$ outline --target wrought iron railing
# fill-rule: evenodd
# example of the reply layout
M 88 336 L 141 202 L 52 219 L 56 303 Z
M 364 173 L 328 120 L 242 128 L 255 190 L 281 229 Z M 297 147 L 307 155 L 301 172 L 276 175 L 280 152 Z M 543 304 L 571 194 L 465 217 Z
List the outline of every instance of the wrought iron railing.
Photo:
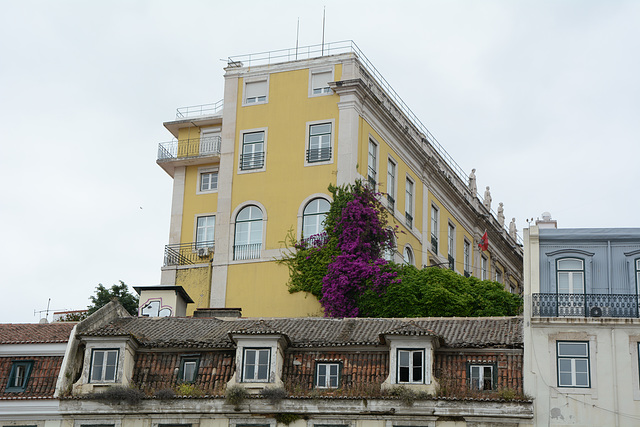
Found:
M 539 294 L 532 294 L 532 315 L 543 317 L 603 317 L 626 318 L 638 318 L 639 295 L 635 294 L 570 294 L 548 293 L 541 293 Z
M 158 160 L 174 160 L 180 158 L 185 158 L 211 156 L 220 155 L 221 136 L 205 136 L 207 137 L 196 138 L 178 141 L 172 141 L 160 143 L 158 149 Z
M 235 245 L 234 248 L 234 260 L 240 260 L 259 259 L 261 254 L 261 243 L 257 243 L 253 244 Z
M 214 103 L 183 107 L 177 108 L 176 113 L 176 119 L 180 119 L 193 117 L 214 115 L 218 113 L 222 110 L 223 106 L 223 100 L 220 100 Z
M 306 238 L 301 239 L 301 245 L 305 248 L 316 247 L 320 247 L 324 246 L 327 242 L 329 238 L 328 234 L 325 232 L 323 232 L 318 234 L 312 235 Z
M 310 163 L 316 162 L 327 161 L 331 159 L 331 147 L 325 147 L 323 148 L 315 148 L 307 150 L 307 162 Z
M 164 266 L 187 265 L 195 264 L 205 262 L 209 260 L 213 254 L 215 245 L 214 246 L 214 241 L 203 241 L 197 242 L 165 245 L 164 262 Z
M 438 240 L 436 236 L 432 235 L 431 238 L 431 247 L 433 252 L 437 254 L 438 252 Z
M 410 213 L 406 212 L 405 213 L 405 218 L 406 224 L 409 229 L 412 229 L 413 223 L 413 217 Z
M 455 270 L 455 261 L 454 257 L 450 254 L 448 254 L 448 266 L 450 270 Z
M 389 210 L 393 213 L 395 208 L 395 200 L 391 195 L 387 194 L 387 205 Z
M 241 170 L 246 170 L 259 169 L 264 166 L 264 158 L 265 154 L 261 150 L 261 152 L 248 153 L 240 155 L 240 162 Z

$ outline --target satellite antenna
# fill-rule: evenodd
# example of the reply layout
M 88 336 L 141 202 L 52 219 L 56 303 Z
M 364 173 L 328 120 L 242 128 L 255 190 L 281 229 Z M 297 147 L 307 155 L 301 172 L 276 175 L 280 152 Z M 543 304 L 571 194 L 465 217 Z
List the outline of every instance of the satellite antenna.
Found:
M 324 54 L 324 49 L 325 31 L 325 20 L 326 10 L 326 6 L 323 7 L 323 12 L 322 31 L 322 51 L 321 56 L 325 55 Z

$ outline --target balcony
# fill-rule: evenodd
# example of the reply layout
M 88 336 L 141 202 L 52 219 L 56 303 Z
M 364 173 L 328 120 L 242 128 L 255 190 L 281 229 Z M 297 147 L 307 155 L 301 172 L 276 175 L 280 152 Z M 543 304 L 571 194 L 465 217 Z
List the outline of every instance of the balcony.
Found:
M 542 293 L 540 294 L 532 294 L 532 316 L 547 317 L 590 317 L 629 318 L 639 318 L 638 310 L 639 298 L 638 294 L 572 294 Z
M 164 266 L 177 266 L 190 265 L 207 262 L 210 260 L 214 252 L 214 241 L 203 241 L 201 242 L 195 242 L 179 244 L 171 244 L 165 246 L 164 261 Z
M 242 260 L 259 259 L 261 254 L 261 243 L 252 244 L 234 245 L 234 260 Z
M 210 136 L 206 137 L 160 143 L 158 147 L 158 162 L 177 160 L 192 158 L 218 156 L 220 155 L 221 140 L 221 136 Z

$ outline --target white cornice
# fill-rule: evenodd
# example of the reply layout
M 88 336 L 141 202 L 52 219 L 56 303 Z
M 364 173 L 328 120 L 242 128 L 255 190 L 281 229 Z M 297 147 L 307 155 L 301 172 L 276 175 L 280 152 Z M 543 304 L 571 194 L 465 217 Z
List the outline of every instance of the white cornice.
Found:
M 0 356 L 7 357 L 32 356 L 64 356 L 67 343 L 40 343 L 36 344 L 6 344 L 0 345 Z

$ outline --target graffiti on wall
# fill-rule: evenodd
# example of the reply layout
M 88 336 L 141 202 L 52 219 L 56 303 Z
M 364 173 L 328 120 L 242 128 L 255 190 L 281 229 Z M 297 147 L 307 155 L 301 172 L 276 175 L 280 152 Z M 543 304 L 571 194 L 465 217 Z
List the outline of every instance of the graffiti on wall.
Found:
M 162 298 L 150 298 L 140 307 L 139 312 L 139 316 L 154 317 L 168 317 L 172 316 L 173 312 L 173 307 L 169 305 L 162 305 Z

